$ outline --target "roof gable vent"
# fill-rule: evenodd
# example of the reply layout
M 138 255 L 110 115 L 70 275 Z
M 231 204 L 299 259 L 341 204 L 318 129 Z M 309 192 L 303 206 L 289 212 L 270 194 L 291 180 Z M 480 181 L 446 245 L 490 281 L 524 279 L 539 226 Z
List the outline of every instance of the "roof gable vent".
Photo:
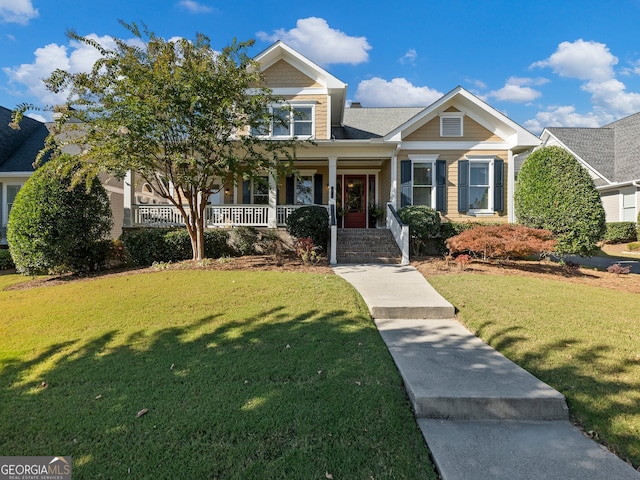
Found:
M 446 137 L 459 137 L 463 136 L 463 117 L 461 114 L 449 115 L 441 114 L 440 119 L 440 132 L 441 136 Z

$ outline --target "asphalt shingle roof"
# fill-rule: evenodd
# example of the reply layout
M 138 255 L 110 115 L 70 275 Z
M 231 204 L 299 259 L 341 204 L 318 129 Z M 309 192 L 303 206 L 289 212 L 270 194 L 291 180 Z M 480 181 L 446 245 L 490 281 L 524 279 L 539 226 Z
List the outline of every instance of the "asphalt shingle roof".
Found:
M 34 171 L 33 164 L 39 151 L 43 148 L 45 139 L 49 133 L 44 123 L 38 121 L 27 117 L 24 117 L 20 124 L 20 130 L 15 130 L 8 126 L 11 121 L 11 110 L 0 106 L 0 174 L 3 172 L 30 172 Z
M 332 128 L 332 135 L 337 139 L 363 139 L 378 138 L 382 137 L 407 121 L 425 109 L 422 107 L 399 107 L 397 108 L 348 108 L 344 110 L 343 127 Z
M 612 182 L 622 182 L 640 179 L 640 112 L 599 128 L 573 128 L 551 127 L 546 129 L 561 141 L 568 148 L 590 165 L 608 180 Z

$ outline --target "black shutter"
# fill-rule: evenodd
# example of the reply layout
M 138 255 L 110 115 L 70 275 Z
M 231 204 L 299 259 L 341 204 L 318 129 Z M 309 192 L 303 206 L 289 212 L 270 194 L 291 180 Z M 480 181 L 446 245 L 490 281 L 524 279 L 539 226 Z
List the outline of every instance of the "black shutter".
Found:
M 243 180 L 242 187 L 242 203 L 247 205 L 252 203 L 251 202 L 251 193 L 250 184 L 251 186 L 250 180 Z
M 412 185 L 411 180 L 412 174 L 411 170 L 412 168 L 412 164 L 411 160 L 401 160 L 401 202 L 400 206 L 403 207 L 412 204 Z
M 494 211 L 499 212 L 504 212 L 504 195 L 505 191 L 504 182 L 504 161 L 500 159 L 494 159 Z
M 295 180 L 293 176 L 287 176 L 286 179 L 286 196 L 285 203 L 288 205 L 293 205 L 295 202 Z
M 317 205 L 323 205 L 323 174 L 315 174 L 313 179 L 314 183 L 314 203 Z
M 469 160 L 460 160 L 458 163 L 458 211 L 462 213 L 467 212 L 469 208 Z
M 446 212 L 446 160 L 437 160 L 436 163 L 435 173 L 436 187 L 436 201 L 435 210 L 439 212 Z

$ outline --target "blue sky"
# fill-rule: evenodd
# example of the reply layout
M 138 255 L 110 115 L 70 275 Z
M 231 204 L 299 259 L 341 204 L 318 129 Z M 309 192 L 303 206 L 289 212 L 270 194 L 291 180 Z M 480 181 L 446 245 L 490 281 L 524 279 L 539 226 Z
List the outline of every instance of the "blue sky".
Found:
M 45 91 L 41 81 L 56 68 L 78 71 L 89 68 L 95 59 L 93 52 L 69 41 L 64 32 L 71 28 L 81 35 L 92 35 L 105 43 L 109 36 L 129 38 L 129 33 L 117 21 L 144 22 L 158 35 L 168 39 L 177 36 L 193 39 L 197 31 L 210 37 L 214 48 L 221 48 L 235 39 L 257 39 L 250 53 L 255 55 L 279 38 L 348 84 L 348 101 L 359 101 L 364 106 L 426 106 L 460 84 L 537 135 L 546 126 L 571 126 L 596 127 L 640 111 L 640 0 L 540 0 L 527 2 L 514 0 L 333 1 L 285 3 L 241 0 L 162 0 L 148 1 L 126 0 L 0 0 L 0 105 L 10 108 L 24 102 L 46 105 L 62 100 Z

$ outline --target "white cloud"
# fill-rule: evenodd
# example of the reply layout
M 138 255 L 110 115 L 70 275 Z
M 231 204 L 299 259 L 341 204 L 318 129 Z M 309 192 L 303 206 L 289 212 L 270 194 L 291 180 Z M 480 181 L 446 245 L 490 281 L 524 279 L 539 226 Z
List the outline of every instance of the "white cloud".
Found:
M 541 96 L 541 92 L 530 87 L 529 85 L 541 85 L 548 82 L 548 80 L 543 78 L 534 78 L 510 77 L 502 88 L 492 91 L 487 94 L 487 98 L 494 98 L 500 101 L 505 101 L 521 103 L 529 102 Z
M 612 79 L 599 82 L 592 81 L 585 84 L 580 88 L 592 94 L 591 99 L 592 103 L 622 115 L 629 115 L 640 111 L 640 93 L 627 92 L 624 84 L 616 79 Z
M 400 64 L 406 64 L 408 63 L 414 65 L 416 60 L 418 56 L 417 52 L 415 49 L 411 48 L 406 52 L 404 56 L 399 59 Z
M 355 98 L 368 107 L 390 107 L 427 106 L 442 97 L 443 93 L 428 87 L 421 87 L 415 86 L 410 82 L 404 78 L 394 78 L 390 82 L 378 77 L 360 82 L 355 93 Z
M 8 23 L 17 23 L 25 26 L 30 20 L 39 16 L 39 11 L 33 8 L 31 0 L 0 0 L 0 21 Z
M 368 51 L 372 48 L 365 37 L 356 37 L 350 36 L 339 30 L 331 28 L 324 19 L 315 17 L 304 18 L 296 21 L 296 27 L 290 30 L 278 29 L 272 35 L 265 32 L 256 32 L 259 40 L 273 42 L 279 39 L 320 65 L 345 63 L 354 65 L 368 61 Z
M 560 76 L 582 80 L 581 90 L 592 95 L 590 99 L 595 113 L 582 116 L 566 109 L 573 107 L 558 107 L 549 111 L 541 113 L 543 119 L 550 119 L 554 121 L 564 118 L 566 126 L 593 126 L 594 121 L 602 124 L 636 112 L 640 110 L 640 93 L 628 92 L 624 83 L 617 79 L 614 67 L 618 64 L 618 58 L 612 54 L 606 44 L 580 39 L 574 42 L 562 42 L 551 56 L 545 60 L 533 63 L 530 67 L 549 67 Z M 631 63 L 633 69 L 623 68 L 619 71 L 623 75 L 640 74 L 640 63 Z M 597 112 L 607 112 L 601 114 Z
M 24 90 L 26 94 L 34 97 L 44 105 L 52 105 L 64 102 L 68 96 L 66 92 L 55 94 L 47 90 L 42 80 L 49 77 L 54 70 L 61 69 L 73 73 L 89 71 L 99 56 L 98 51 L 92 47 L 76 41 L 71 41 L 69 46 L 60 45 L 53 43 L 37 49 L 34 53 L 35 58 L 33 62 L 15 67 L 6 67 L 2 70 L 8 75 L 10 84 Z M 108 48 L 114 48 L 115 44 L 112 38 L 108 36 L 99 36 L 94 33 L 86 36 Z
M 606 45 L 601 43 L 579 39 L 574 42 L 564 42 L 560 43 L 556 51 L 548 59 L 533 63 L 530 67 L 550 67 L 556 73 L 563 77 L 577 78 L 583 80 L 606 80 L 614 77 L 614 73 L 613 66 L 618 63 L 618 58 L 611 53 Z
M 182 8 L 192 13 L 209 13 L 215 10 L 211 7 L 195 1 L 193 0 L 180 0 L 177 5 Z
M 524 122 L 524 126 L 531 131 L 535 133 L 541 133 L 545 127 L 576 127 L 597 128 L 616 119 L 612 116 L 603 112 L 598 113 L 594 112 L 584 115 L 577 113 L 574 106 L 566 105 L 568 106 L 554 106 L 550 107 L 545 111 L 538 112 L 534 119 L 528 120 Z

